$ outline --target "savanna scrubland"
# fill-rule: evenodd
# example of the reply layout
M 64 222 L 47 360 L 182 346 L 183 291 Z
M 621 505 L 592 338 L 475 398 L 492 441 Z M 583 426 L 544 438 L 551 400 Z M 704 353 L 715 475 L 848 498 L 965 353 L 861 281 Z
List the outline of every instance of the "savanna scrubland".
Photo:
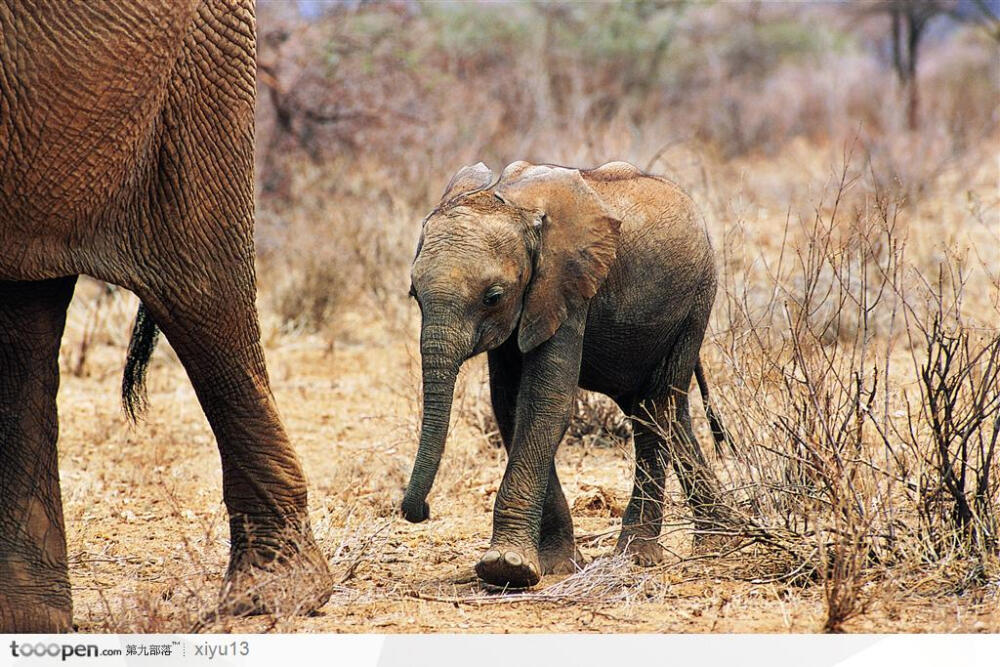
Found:
M 332 5 L 258 3 L 257 243 L 260 316 L 276 399 L 309 478 L 312 526 L 335 571 L 336 588 L 318 616 L 296 616 L 293 595 L 278 615 L 245 619 L 199 617 L 213 606 L 229 549 L 218 456 L 192 388 L 167 343 L 158 350 L 149 373 L 149 410 L 137 427 L 125 421 L 117 395 L 135 297 L 92 281 L 79 284 L 61 351 L 61 469 L 77 626 L 86 631 L 631 632 L 1000 631 L 1000 162 L 1000 50 L 995 23 L 972 4 L 927 3 L 950 10 L 925 20 L 914 73 L 907 74 L 909 16 L 899 16 L 902 52 L 894 55 L 891 5 L 731 3 L 369 3 Z M 497 595 L 479 589 L 472 567 L 489 542 L 492 502 L 506 462 L 491 415 L 483 359 L 468 361 L 458 384 L 451 435 L 432 498 L 433 520 L 414 526 L 396 515 L 420 426 L 419 310 L 406 296 L 418 227 L 457 168 L 482 160 L 496 170 L 517 159 L 586 167 L 620 159 L 677 181 L 697 200 L 716 250 L 721 284 L 701 358 L 734 447 L 715 449 L 698 398 L 691 402 L 696 431 L 730 503 L 747 521 L 715 550 L 694 550 L 684 499 L 669 477 L 661 567 L 639 568 L 612 554 L 633 475 L 628 428 L 611 401 L 586 393 L 556 460 L 588 566 L 572 576 L 549 576 L 530 592 Z

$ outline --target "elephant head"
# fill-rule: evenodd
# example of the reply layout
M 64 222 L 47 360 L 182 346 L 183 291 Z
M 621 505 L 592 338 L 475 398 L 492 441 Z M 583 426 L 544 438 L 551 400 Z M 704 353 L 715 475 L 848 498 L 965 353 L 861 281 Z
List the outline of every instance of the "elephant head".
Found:
M 422 312 L 421 345 L 424 398 L 424 412 L 418 452 L 402 506 L 404 516 L 411 521 L 423 521 L 430 515 L 426 499 L 438 469 L 448 430 L 455 381 L 460 365 L 471 356 L 501 346 L 516 330 L 518 347 L 525 355 L 551 337 L 569 314 L 585 308 L 603 282 L 616 255 L 620 224 L 577 170 L 517 162 L 508 166 L 495 184 L 493 173 L 482 163 L 461 169 L 448 185 L 439 205 L 425 220 L 411 274 L 411 292 Z

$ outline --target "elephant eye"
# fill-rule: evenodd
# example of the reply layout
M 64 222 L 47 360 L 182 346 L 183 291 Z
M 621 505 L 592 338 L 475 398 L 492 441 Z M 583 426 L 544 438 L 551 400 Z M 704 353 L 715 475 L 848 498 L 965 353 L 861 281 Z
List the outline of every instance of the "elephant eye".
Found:
M 488 307 L 496 305 L 500 300 L 503 294 L 503 288 L 497 286 L 493 286 L 487 290 L 483 298 L 483 304 Z

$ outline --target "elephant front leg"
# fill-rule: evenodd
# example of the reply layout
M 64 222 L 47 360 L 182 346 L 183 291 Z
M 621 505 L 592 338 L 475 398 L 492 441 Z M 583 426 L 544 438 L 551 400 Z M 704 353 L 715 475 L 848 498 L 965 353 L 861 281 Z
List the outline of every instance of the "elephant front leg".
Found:
M 560 484 L 554 463 L 550 471 L 542 517 L 539 544 L 539 556 L 543 574 L 571 574 L 584 565 L 584 557 L 576 546 L 570 509 Z
M 508 464 L 496 498 L 491 546 L 476 566 L 477 573 L 482 580 L 494 586 L 529 587 L 536 584 L 547 567 L 554 568 L 565 560 L 564 556 L 576 555 L 572 540 L 572 525 L 566 503 L 554 471 L 555 451 L 568 425 L 579 375 L 583 336 L 583 315 L 576 315 L 567 320 L 553 337 L 523 356 Z
M 76 277 L 26 283 L 0 283 L 0 632 L 60 632 L 72 629 L 72 609 L 56 444 L 58 431 L 56 400 L 59 381 L 58 356 L 67 305 L 73 293 Z
M 572 519 L 554 464 L 550 468 L 542 514 L 538 549 L 541 574 L 566 574 L 574 572 L 584 562 L 583 556 L 575 546 Z M 520 387 L 522 357 L 517 347 L 516 338 L 512 337 L 506 343 L 488 354 L 490 379 L 491 401 L 500 434 L 506 451 L 510 453 L 514 435 L 516 416 L 517 395 Z
M 515 540 L 502 536 L 498 540 L 495 519 L 494 538 L 490 549 L 477 566 L 477 572 L 483 580 L 495 585 L 521 587 L 534 585 L 543 574 L 572 574 L 585 562 L 582 553 L 576 548 L 571 515 L 553 464 L 550 468 L 541 515 L 537 541 L 527 544 L 531 540 L 517 539 L 515 530 Z M 520 579 L 513 570 L 525 571 Z

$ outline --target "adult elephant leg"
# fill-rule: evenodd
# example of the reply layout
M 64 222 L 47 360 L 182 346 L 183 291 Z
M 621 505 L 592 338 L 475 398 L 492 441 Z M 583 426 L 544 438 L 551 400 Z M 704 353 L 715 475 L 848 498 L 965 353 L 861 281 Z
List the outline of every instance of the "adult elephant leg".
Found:
M 663 561 L 663 550 L 658 542 L 662 523 L 665 475 L 664 461 L 667 455 L 666 444 L 662 435 L 650 426 L 648 415 L 644 416 L 642 412 L 631 411 L 635 451 L 635 470 L 633 491 L 623 517 L 623 524 L 616 551 L 629 553 L 639 565 L 653 565 Z
M 134 288 L 182 361 L 218 443 L 222 465 L 224 498 L 230 517 L 231 553 L 223 592 L 226 611 L 237 613 L 258 611 L 307 612 L 321 605 L 329 595 L 329 570 L 308 526 L 306 480 L 276 410 L 265 367 L 255 306 L 253 168 L 255 44 L 252 2 L 199 2 L 197 13 L 198 29 L 189 30 L 168 84 L 149 168 L 148 192 L 137 205 L 134 229 L 129 229 L 131 260 L 122 263 Z
M 64 632 L 72 628 L 72 609 L 56 444 L 58 431 L 56 398 L 59 382 L 58 357 L 66 310 L 74 289 L 76 277 L 31 282 L 0 282 L 0 632 Z
M 585 313 L 578 313 L 566 320 L 554 336 L 524 356 L 516 403 L 515 420 L 508 462 L 495 502 L 493 535 L 490 548 L 476 566 L 477 573 L 485 582 L 498 586 L 527 587 L 537 583 L 542 571 L 539 550 L 544 511 L 548 502 L 549 482 L 553 476 L 555 451 L 567 428 L 579 375 Z M 551 502 L 566 506 L 557 478 L 555 484 L 558 494 Z M 564 530 L 569 517 L 568 506 L 564 517 L 552 516 Z M 571 540 L 571 523 L 567 532 Z M 558 537 L 564 544 L 565 534 Z
M 574 572 L 577 565 L 582 565 L 583 557 L 575 545 L 571 515 L 553 463 L 550 469 L 543 508 L 538 549 L 542 574 L 561 574 Z M 521 360 L 516 344 L 516 338 L 511 337 L 504 345 L 488 353 L 490 377 L 491 402 L 504 446 L 509 455 L 514 434 L 517 396 L 520 384 Z
M 234 267 L 228 271 L 220 271 L 210 289 L 185 292 L 172 290 L 140 295 L 153 317 L 167 337 L 187 371 L 201 405 L 218 442 L 222 465 L 224 500 L 229 514 L 231 549 L 223 595 L 230 612 L 309 611 L 321 605 L 329 595 L 329 573 L 327 563 L 314 540 L 307 515 L 307 490 L 303 471 L 280 420 L 270 388 L 259 337 L 252 273 L 248 267 Z

